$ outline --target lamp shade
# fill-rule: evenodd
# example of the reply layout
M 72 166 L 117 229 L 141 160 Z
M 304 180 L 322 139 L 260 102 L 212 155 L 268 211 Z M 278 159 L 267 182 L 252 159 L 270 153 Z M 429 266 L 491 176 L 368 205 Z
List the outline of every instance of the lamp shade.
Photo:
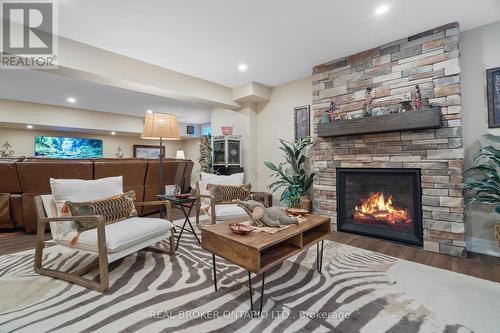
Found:
M 143 132 L 140 138 L 147 139 L 153 139 L 157 140 L 161 138 L 167 140 L 180 140 L 179 127 L 176 116 L 174 115 L 159 113 L 149 113 L 145 115 Z
M 177 150 L 176 155 L 176 159 L 185 159 L 185 154 L 183 150 Z

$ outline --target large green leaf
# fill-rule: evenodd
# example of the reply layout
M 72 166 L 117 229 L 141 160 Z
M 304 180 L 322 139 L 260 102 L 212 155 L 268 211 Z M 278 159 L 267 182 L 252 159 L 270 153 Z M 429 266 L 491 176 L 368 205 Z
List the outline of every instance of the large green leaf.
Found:
M 309 137 L 295 142 L 290 142 L 279 138 L 280 144 L 279 148 L 283 153 L 283 157 L 286 162 L 282 162 L 278 165 L 269 161 L 265 161 L 264 164 L 274 173 L 270 176 L 276 180 L 267 187 L 275 191 L 276 191 L 286 187 L 285 191 L 282 194 L 282 199 L 289 203 L 297 198 L 294 198 L 299 195 L 306 194 L 310 188 L 313 181 L 314 174 L 309 174 L 307 167 L 307 157 L 305 153 L 306 149 L 313 144 L 313 139 Z
M 488 140 L 494 142 L 500 143 L 500 136 L 498 136 L 491 134 L 486 134 L 482 136 L 484 137 Z

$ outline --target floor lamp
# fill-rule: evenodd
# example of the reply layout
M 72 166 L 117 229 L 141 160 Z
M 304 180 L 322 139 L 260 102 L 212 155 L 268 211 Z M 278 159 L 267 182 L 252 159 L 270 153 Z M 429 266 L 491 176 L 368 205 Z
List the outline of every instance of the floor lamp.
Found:
M 163 159 L 164 157 L 163 140 L 180 140 L 179 127 L 176 115 L 174 115 L 159 113 L 146 113 L 144 120 L 144 126 L 141 138 L 145 139 L 160 140 L 159 164 L 160 195 L 164 194 L 163 173 Z M 160 206 L 160 216 L 163 217 L 163 206 Z

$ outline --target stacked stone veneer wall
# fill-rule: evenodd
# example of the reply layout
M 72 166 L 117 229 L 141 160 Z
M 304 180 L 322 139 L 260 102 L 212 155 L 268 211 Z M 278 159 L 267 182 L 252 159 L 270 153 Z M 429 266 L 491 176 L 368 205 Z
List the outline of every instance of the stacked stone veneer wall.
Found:
M 415 91 L 415 84 L 419 85 L 422 96 L 441 105 L 443 127 L 435 130 L 408 131 L 325 138 L 316 138 L 312 161 L 314 170 L 317 174 L 313 187 L 315 211 L 330 215 L 336 225 L 336 168 L 343 167 L 366 168 L 421 168 L 424 244 L 426 250 L 458 256 L 465 256 L 464 208 L 463 203 L 463 160 L 464 154 L 462 141 L 459 50 L 459 23 L 452 23 L 360 53 L 316 66 L 313 70 L 313 106 L 315 128 L 324 111 L 328 109 L 331 101 L 335 102 L 339 114 L 362 112 L 365 89 L 372 86 L 374 98 L 374 110 L 386 111 L 404 98 L 404 93 Z

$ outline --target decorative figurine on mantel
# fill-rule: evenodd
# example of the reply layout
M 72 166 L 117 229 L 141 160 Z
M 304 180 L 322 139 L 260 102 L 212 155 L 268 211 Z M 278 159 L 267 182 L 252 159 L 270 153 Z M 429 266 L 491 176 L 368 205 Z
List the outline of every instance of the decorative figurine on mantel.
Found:
M 415 110 L 420 110 L 420 109 L 422 105 L 422 101 L 420 89 L 418 84 L 417 83 L 415 90 Z
M 335 117 L 335 111 L 336 107 L 334 102 L 332 101 L 331 101 L 329 109 L 329 120 L 330 122 L 334 121 Z
M 365 102 L 363 108 L 363 116 L 368 116 L 366 117 L 372 116 L 373 102 L 373 97 L 371 94 L 372 89 L 373 88 L 369 87 L 367 88 L 366 88 L 364 96 L 365 98 Z
M 322 115 L 321 120 L 320 118 L 320 123 L 329 123 L 330 121 L 330 113 L 329 109 L 328 111 L 325 110 Z
M 0 157 L 5 158 L 10 158 L 14 157 L 14 153 L 15 153 L 8 141 L 7 141 L 2 145 L 2 149 L 0 149 Z

